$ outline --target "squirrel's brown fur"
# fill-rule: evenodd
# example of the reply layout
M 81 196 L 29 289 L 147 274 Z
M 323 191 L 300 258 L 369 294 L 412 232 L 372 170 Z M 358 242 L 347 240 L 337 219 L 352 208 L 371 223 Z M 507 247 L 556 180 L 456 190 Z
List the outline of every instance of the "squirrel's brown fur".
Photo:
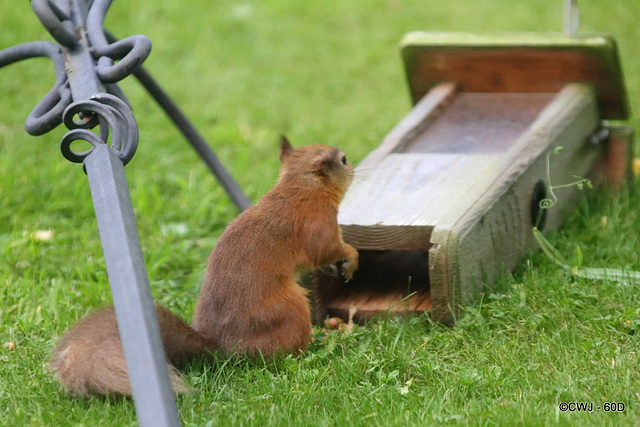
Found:
M 309 306 L 305 290 L 295 281 L 298 272 L 325 266 L 344 259 L 341 267 L 343 275 L 349 280 L 358 265 L 358 253 L 353 247 L 344 243 L 337 222 L 338 206 L 352 179 L 353 169 L 340 149 L 319 145 L 294 148 L 282 136 L 280 156 L 282 166 L 278 182 L 258 203 L 241 214 L 227 227 L 210 256 L 192 327 L 164 308 L 157 307 L 156 312 L 174 389 L 181 392 L 186 388 L 174 368 L 195 357 L 215 351 L 244 353 L 250 356 L 296 353 L 305 350 L 310 339 L 311 323 Z M 89 315 L 65 333 L 58 343 L 51 360 L 52 370 L 66 390 L 74 394 L 101 393 L 131 394 L 125 361 L 113 307 Z

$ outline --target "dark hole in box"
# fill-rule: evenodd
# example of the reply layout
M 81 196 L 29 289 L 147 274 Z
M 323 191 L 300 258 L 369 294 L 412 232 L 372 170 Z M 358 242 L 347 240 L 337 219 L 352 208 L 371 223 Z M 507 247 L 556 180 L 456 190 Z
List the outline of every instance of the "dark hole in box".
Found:
M 358 270 L 352 279 L 347 283 L 340 277 L 335 277 L 318 271 L 314 277 L 315 297 L 315 319 L 319 324 L 328 317 L 339 317 L 347 321 L 349 315 L 349 309 L 351 305 L 358 308 L 353 321 L 362 322 L 376 315 L 418 313 L 430 310 L 431 302 L 429 279 L 428 252 L 417 250 L 406 251 L 394 250 L 359 250 L 360 261 Z

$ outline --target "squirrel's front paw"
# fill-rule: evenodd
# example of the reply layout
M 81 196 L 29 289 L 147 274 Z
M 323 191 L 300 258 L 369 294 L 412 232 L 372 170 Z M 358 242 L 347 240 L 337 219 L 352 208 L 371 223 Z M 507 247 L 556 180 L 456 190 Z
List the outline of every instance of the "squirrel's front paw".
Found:
M 341 276 L 348 282 L 352 277 L 355 269 L 351 263 L 346 260 L 342 260 L 335 263 L 324 266 L 320 268 L 320 271 L 323 275 L 328 276 L 335 278 L 339 278 Z
M 356 259 L 354 260 L 345 260 L 340 263 L 340 273 L 347 283 L 353 276 L 358 267 L 358 260 Z
M 359 256 L 357 251 L 350 245 L 346 245 L 348 257 L 340 262 L 340 270 L 341 274 L 347 282 L 353 277 L 354 272 L 358 269 L 359 261 Z

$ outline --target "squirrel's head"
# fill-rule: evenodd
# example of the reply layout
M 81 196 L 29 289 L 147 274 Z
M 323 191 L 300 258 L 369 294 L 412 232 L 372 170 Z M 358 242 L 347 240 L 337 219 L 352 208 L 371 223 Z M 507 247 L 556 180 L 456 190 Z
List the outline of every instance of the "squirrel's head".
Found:
M 353 167 L 348 161 L 344 152 L 340 149 L 323 145 L 311 145 L 294 148 L 283 134 L 280 141 L 280 158 L 282 165 L 280 173 L 280 178 L 291 177 L 298 179 L 311 179 L 332 189 L 342 196 L 350 184 L 353 178 Z

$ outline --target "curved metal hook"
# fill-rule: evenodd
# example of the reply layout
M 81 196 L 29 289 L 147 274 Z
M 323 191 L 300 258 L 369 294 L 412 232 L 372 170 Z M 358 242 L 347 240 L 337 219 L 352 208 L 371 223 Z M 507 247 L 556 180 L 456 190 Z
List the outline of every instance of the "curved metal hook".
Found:
M 101 81 L 105 83 L 116 83 L 134 72 L 136 68 L 144 62 L 149 55 L 151 50 L 151 42 L 148 37 L 141 35 L 134 35 L 121 40 L 112 44 L 93 48 L 94 57 L 107 57 L 113 60 L 120 60 L 115 65 L 98 62 L 97 73 Z
M 69 48 L 75 45 L 76 41 L 76 37 L 71 27 L 68 14 L 63 11 L 54 4 L 48 0 L 31 0 L 32 8 L 45 28 L 58 43 Z M 65 27 L 65 22 L 69 23 Z
M 129 162 L 136 152 L 139 139 L 139 132 L 136 120 L 128 104 L 118 97 L 111 94 L 101 93 L 93 97 L 96 101 L 109 106 L 119 119 L 118 123 L 121 124 L 123 133 L 126 137 L 118 150 L 121 154 L 121 158 L 125 164 Z
M 93 147 L 97 147 L 98 145 L 103 143 L 102 139 L 97 135 L 90 131 L 85 129 L 74 129 L 64 135 L 61 141 L 61 151 L 64 157 L 68 160 L 75 163 L 83 163 L 84 159 L 90 154 L 93 148 L 82 152 L 77 152 L 71 149 L 71 143 L 78 140 L 82 140 L 90 143 Z
M 101 48 L 107 46 L 109 44 L 104 33 L 104 21 L 108 10 L 113 0 L 95 0 L 88 12 L 86 20 L 86 27 L 87 37 L 91 46 L 94 48 Z M 113 60 L 108 57 L 105 56 L 97 58 L 98 66 L 100 68 L 109 67 L 113 65 Z
M 131 74 L 149 56 L 151 49 L 151 41 L 147 36 L 137 35 L 110 44 L 104 32 L 104 19 L 113 0 L 96 0 L 91 6 L 88 13 L 86 23 L 87 37 L 92 47 L 92 52 L 98 63 L 97 73 L 102 83 L 114 83 L 121 80 Z M 113 64 L 114 60 L 119 60 L 117 64 Z
M 98 47 L 105 46 L 109 44 L 103 30 L 104 21 L 109 8 L 114 0 L 95 0 L 92 4 L 87 15 L 86 23 L 87 35 L 92 45 Z
M 91 153 L 92 149 L 78 153 L 71 148 L 71 143 L 78 140 L 84 140 L 95 146 L 100 143 L 106 144 L 109 137 L 109 129 L 112 133 L 111 142 L 111 148 L 118 152 L 119 157 L 125 165 L 131 160 L 137 148 L 138 138 L 138 132 L 137 125 L 129 108 L 125 102 L 110 94 L 98 94 L 90 100 L 76 102 L 68 106 L 63 114 L 65 125 L 72 130 L 61 139 L 61 151 L 64 157 L 73 162 L 80 163 Z M 94 127 L 99 122 L 99 135 L 87 130 Z M 75 120 L 77 115 L 80 120 Z
M 54 85 L 47 94 L 33 109 L 25 121 L 25 128 L 28 133 L 35 136 L 45 134 L 59 125 L 62 121 L 62 115 L 66 107 L 71 101 L 71 93 L 67 84 L 64 61 L 59 46 L 51 42 L 40 41 L 24 43 L 0 51 L 0 68 L 25 59 L 36 57 L 49 57 L 54 64 L 56 79 Z

